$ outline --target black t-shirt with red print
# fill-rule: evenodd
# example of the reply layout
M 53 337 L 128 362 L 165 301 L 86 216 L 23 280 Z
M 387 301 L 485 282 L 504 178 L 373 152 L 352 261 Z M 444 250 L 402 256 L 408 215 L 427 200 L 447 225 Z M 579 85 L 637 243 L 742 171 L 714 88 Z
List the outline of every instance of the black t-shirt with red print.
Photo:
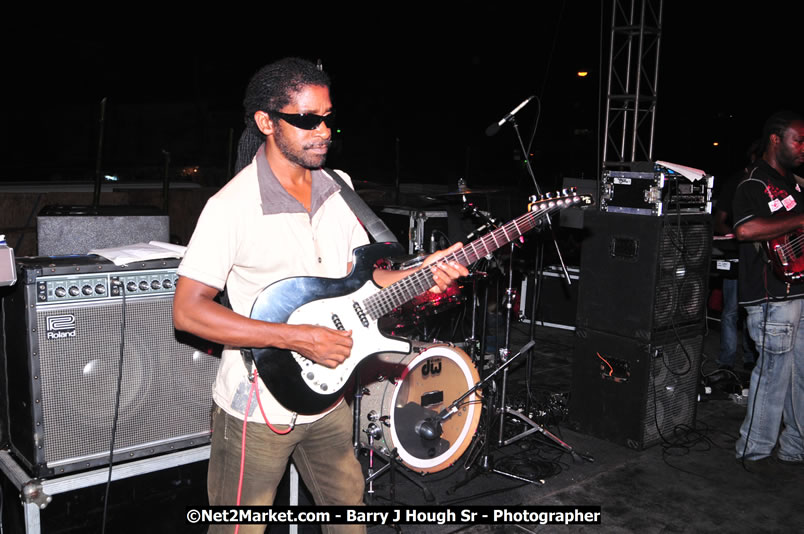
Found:
M 804 213 L 804 188 L 798 185 L 793 174 L 783 176 L 761 159 L 748 169 L 746 176 L 737 187 L 733 200 L 733 219 L 735 228 L 744 223 L 758 217 L 771 217 L 780 213 Z M 742 242 L 740 248 L 739 300 L 741 305 L 758 305 L 767 299 L 776 300 L 791 298 L 801 298 L 804 294 L 804 283 L 791 284 L 788 292 L 788 285 L 774 272 L 760 243 Z

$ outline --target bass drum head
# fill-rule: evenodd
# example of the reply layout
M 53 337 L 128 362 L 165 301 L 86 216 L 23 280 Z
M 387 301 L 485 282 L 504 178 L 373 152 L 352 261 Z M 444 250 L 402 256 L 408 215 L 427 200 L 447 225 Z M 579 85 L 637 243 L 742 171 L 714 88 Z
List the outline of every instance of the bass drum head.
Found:
M 423 437 L 422 423 L 438 416 L 479 381 L 479 375 L 470 358 L 462 350 L 444 345 L 437 345 L 420 352 L 403 355 L 381 354 L 362 376 L 367 391 L 361 403 L 361 424 L 365 426 L 361 436 L 365 439 L 369 436 L 374 437 L 372 448 L 388 456 L 395 448 L 401 463 L 410 469 L 422 473 L 433 473 L 447 468 L 456 462 L 469 446 L 477 428 L 482 409 L 481 397 L 476 391 L 462 401 L 456 412 L 441 423 L 442 435 L 429 438 Z

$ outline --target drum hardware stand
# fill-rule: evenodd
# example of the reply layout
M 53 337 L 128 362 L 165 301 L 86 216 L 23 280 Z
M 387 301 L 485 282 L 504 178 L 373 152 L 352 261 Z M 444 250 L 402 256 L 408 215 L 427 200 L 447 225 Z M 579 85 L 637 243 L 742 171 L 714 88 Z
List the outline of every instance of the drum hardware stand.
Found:
M 485 429 L 485 435 L 481 435 L 478 441 L 482 440 L 483 455 L 480 461 L 480 470 L 477 474 L 490 472 L 520 481 L 532 484 L 544 485 L 544 480 L 534 480 L 501 470 L 494 467 L 493 458 L 490 453 L 490 435 L 493 417 L 490 415 L 496 412 L 494 405 L 494 395 L 485 395 L 484 399 L 488 404 L 487 414 L 488 420 Z M 530 340 L 521 350 L 476 384 L 472 388 L 457 399 L 447 408 L 441 412 L 438 423 L 444 421 L 457 411 L 457 406 L 467 397 L 501 372 L 505 373 L 510 365 L 520 356 L 531 349 L 535 342 Z M 470 450 L 470 457 L 463 468 L 468 471 L 474 461 L 473 450 Z M 466 484 L 475 477 L 470 476 L 452 488 L 450 492 Z
M 501 447 L 506 446 L 535 432 L 539 432 L 557 444 L 574 458 L 581 458 L 587 461 L 593 461 L 592 456 L 579 454 L 570 446 L 519 411 L 513 409 L 506 405 L 506 399 L 508 375 L 508 365 L 513 359 L 508 357 L 510 353 L 510 337 L 512 322 L 514 293 L 513 284 L 513 258 L 516 244 L 512 243 L 509 261 L 508 284 L 505 297 L 506 320 L 505 325 L 505 346 L 498 351 L 503 364 L 493 374 L 503 370 L 499 408 L 495 411 L 488 411 L 500 416 L 499 429 L 497 445 Z M 532 428 L 504 441 L 505 418 L 506 414 L 517 417 Z M 526 412 L 530 412 L 530 386 L 532 366 L 531 361 L 531 349 L 536 343 L 532 334 L 531 339 L 515 357 L 527 352 L 527 381 L 528 399 L 526 403 Z M 531 332 L 533 332 L 534 317 L 531 323 Z M 512 478 L 520 479 L 514 475 Z
M 504 300 L 504 306 L 506 311 L 505 322 L 505 339 L 504 346 L 499 349 L 499 357 L 504 365 L 499 369 L 504 369 L 501 384 L 501 388 L 500 407 L 497 413 L 501 416 L 499 426 L 498 445 L 503 447 L 504 425 L 504 413 L 511 409 L 506 406 L 506 398 L 508 375 L 508 371 L 507 364 L 509 360 L 510 349 L 514 294 L 513 283 L 513 263 L 515 247 L 512 242 L 509 261 L 508 280 L 508 285 L 506 289 Z M 532 347 L 536 342 L 531 339 L 530 343 L 525 346 Z M 519 352 L 528 352 L 527 360 L 530 362 L 530 355 L 529 350 Z M 528 375 L 527 379 L 529 382 L 530 378 Z
M 540 306 L 541 289 L 543 282 L 543 274 L 544 250 L 543 243 L 540 242 L 536 251 L 536 257 L 534 263 L 534 287 L 532 288 L 531 305 L 530 340 L 535 340 L 536 332 L 535 334 L 538 311 Z M 532 359 L 529 354 L 527 362 L 527 368 L 526 372 L 527 380 L 527 391 L 525 413 L 531 414 L 531 388 L 532 366 Z
M 421 490 L 426 501 L 439 503 L 428 487 L 421 482 L 417 480 L 410 474 L 399 468 L 397 449 L 395 447 L 388 456 L 380 452 L 374 450 L 373 445 L 375 437 L 369 428 L 366 432 L 369 439 L 369 462 L 368 475 L 365 481 L 368 486 L 367 494 L 373 499 L 374 491 L 374 481 L 386 472 L 389 472 L 390 482 L 390 500 L 392 505 L 396 504 L 395 490 L 396 486 L 396 473 L 400 473 L 413 484 Z M 387 463 L 375 471 L 373 465 L 375 456 L 385 461 Z
M 479 328 L 480 336 L 478 340 L 478 309 L 486 310 L 488 306 L 488 288 L 484 286 L 481 290 L 478 278 L 474 278 L 472 282 L 472 305 L 471 328 L 470 337 L 464 340 L 467 353 L 471 360 L 477 364 L 479 375 L 482 380 L 485 373 L 486 327 L 486 312 L 481 315 Z M 482 309 L 479 301 L 482 297 Z M 484 278 L 487 273 L 480 273 Z
M 485 376 L 485 362 L 488 302 L 488 288 L 486 284 L 480 289 L 479 277 L 474 277 L 472 283 L 472 313 L 470 338 L 465 340 L 466 345 L 469 349 L 468 354 L 472 361 L 476 363 L 481 381 Z M 500 221 L 489 214 L 484 213 L 465 197 L 467 195 L 462 195 L 463 206 L 461 211 L 483 221 L 483 225 L 467 235 L 466 239 L 471 240 L 488 231 L 492 231 L 500 227 Z M 479 308 L 483 310 L 479 327 L 480 337 L 478 341 L 478 314 Z M 486 280 L 488 274 L 484 272 L 478 272 L 481 279 Z M 465 181 L 459 180 L 459 189 L 466 186 Z M 479 295 L 482 291 L 482 308 L 479 303 Z
M 397 449 L 392 449 L 390 457 L 374 450 L 373 446 L 375 438 L 382 433 L 379 425 L 387 424 L 388 416 L 380 417 L 375 415 L 374 419 L 369 418 L 370 422 L 365 432 L 369 440 L 368 452 L 369 456 L 368 476 L 366 482 L 368 486 L 367 492 L 371 498 L 374 493 L 373 481 L 387 471 L 390 471 L 390 491 L 392 504 L 395 503 L 395 474 L 398 470 Z M 355 390 L 353 408 L 353 445 L 356 458 L 363 447 L 360 442 L 360 424 L 361 404 L 363 395 L 368 393 L 368 389 L 364 388 L 360 382 L 360 373 L 355 372 Z M 404 471 L 398 471 L 411 482 L 422 490 L 425 500 L 431 502 L 435 500 L 433 493 L 426 486 Z M 374 466 L 375 455 L 387 463 L 375 471 Z
M 391 507 L 396 505 L 395 482 L 396 463 L 395 459 L 396 455 L 396 449 L 393 450 L 391 458 L 387 458 L 379 453 L 376 453 L 388 462 L 387 464 L 374 473 L 373 468 L 374 453 L 373 446 L 374 437 L 369 433 L 370 461 L 369 459 L 368 477 L 366 478 L 368 499 L 366 504 L 370 506 L 374 504 L 374 491 L 373 480 L 379 476 L 385 470 L 390 469 L 390 481 L 389 498 Z M 429 490 L 416 482 L 417 481 L 411 481 L 418 485 L 424 492 L 425 498 L 428 502 L 432 501 L 433 497 Z M 390 525 L 398 533 L 402 532 L 401 527 L 395 523 Z

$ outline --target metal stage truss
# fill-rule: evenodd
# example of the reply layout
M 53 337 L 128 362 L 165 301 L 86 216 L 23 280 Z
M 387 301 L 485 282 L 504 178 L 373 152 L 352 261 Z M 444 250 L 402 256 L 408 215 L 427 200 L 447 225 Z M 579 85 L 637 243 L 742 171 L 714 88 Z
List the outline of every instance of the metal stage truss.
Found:
M 652 160 L 656 111 L 660 45 L 662 30 L 662 0 L 612 0 L 608 74 L 602 159 L 603 168 L 622 167 L 631 162 Z

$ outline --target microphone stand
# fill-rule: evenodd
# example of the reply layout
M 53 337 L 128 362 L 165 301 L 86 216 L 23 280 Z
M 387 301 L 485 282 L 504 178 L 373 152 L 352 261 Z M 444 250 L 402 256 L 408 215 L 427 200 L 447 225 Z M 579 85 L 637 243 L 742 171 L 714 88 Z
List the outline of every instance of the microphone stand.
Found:
M 505 405 L 505 398 L 507 379 L 507 372 L 503 378 L 501 405 L 499 412 L 501 416 L 500 421 L 498 445 L 503 446 L 537 431 L 547 432 L 537 424 L 517 411 L 512 410 Z M 527 430 L 511 439 L 503 442 L 505 412 L 520 418 L 531 426 L 531 430 Z M 532 180 L 537 194 L 542 195 L 541 189 L 538 184 L 522 139 L 516 119 L 512 116 L 509 120 L 514 128 L 518 142 L 525 158 L 527 169 Z M 550 229 L 551 237 L 555 248 L 567 283 L 571 286 L 571 280 L 556 239 L 550 216 L 548 214 L 545 219 L 547 225 Z M 530 400 L 532 365 L 531 352 L 527 359 L 527 372 L 526 381 L 527 387 L 526 412 L 530 412 Z M 531 346 L 535 341 L 535 324 L 537 312 L 534 299 L 532 311 L 530 336 Z M 504 353 L 504 357 L 509 350 L 507 336 L 506 338 L 506 347 Z M 538 280 L 537 272 L 534 272 L 534 282 Z M 555 442 L 564 443 L 551 435 Z M 537 257 L 541 255 L 537 251 Z M 513 262 L 510 268 L 513 269 Z M 508 313 L 510 319 L 510 309 Z
M 522 139 L 516 119 L 512 117 L 510 120 L 514 129 L 526 162 L 526 166 L 533 182 L 537 195 L 542 196 L 542 191 L 538 184 Z M 551 231 L 551 236 L 566 280 L 569 286 L 572 283 L 564 262 L 561 252 L 556 239 L 555 234 L 549 214 L 546 213 L 545 220 Z
M 485 394 L 482 399 L 487 403 L 486 410 L 488 419 L 483 433 L 478 441 L 482 441 L 482 457 L 480 461 L 480 471 L 476 472 L 474 476 L 469 476 L 454 486 L 449 492 L 453 491 L 469 482 L 478 474 L 490 472 L 529 483 L 543 485 L 545 481 L 528 479 L 512 473 L 496 469 L 490 452 L 491 438 L 490 438 L 493 416 L 497 411 L 494 394 Z M 520 356 L 531 349 L 536 342 L 532 341 L 527 344 L 515 355 L 479 381 L 469 390 L 460 396 L 439 414 L 439 424 L 446 420 L 458 411 L 458 407 L 463 400 L 482 387 L 496 376 L 499 372 L 507 372 L 507 368 Z M 474 449 L 479 443 L 476 441 L 469 453 L 464 469 L 468 471 L 476 458 Z
M 483 455 L 480 467 L 482 473 L 490 472 L 526 483 L 542 485 L 546 482 L 542 479 L 536 480 L 521 476 L 495 467 L 490 451 L 491 414 L 499 413 L 501 421 L 506 414 L 518 417 L 531 425 L 532 429 L 500 444 L 507 445 L 535 432 L 539 432 L 551 440 L 575 459 L 579 458 L 591 462 L 595 460 L 591 455 L 578 453 L 575 449 L 527 417 L 517 411 L 504 407 L 497 410 L 494 406 L 494 395 L 483 395 L 489 405 L 487 412 L 489 419 L 485 429 L 485 436 L 480 436 L 483 441 Z M 458 407 L 464 400 L 483 386 L 501 372 L 506 374 L 510 365 L 519 357 L 532 349 L 536 342 L 532 339 L 513 356 L 459 397 L 440 413 L 435 421 L 436 434 L 440 434 L 440 425 L 458 411 Z M 458 488 L 466 484 L 475 477 L 470 476 L 452 487 L 447 493 L 453 492 Z M 474 458 L 469 458 L 464 469 L 469 470 L 469 466 L 474 462 Z

